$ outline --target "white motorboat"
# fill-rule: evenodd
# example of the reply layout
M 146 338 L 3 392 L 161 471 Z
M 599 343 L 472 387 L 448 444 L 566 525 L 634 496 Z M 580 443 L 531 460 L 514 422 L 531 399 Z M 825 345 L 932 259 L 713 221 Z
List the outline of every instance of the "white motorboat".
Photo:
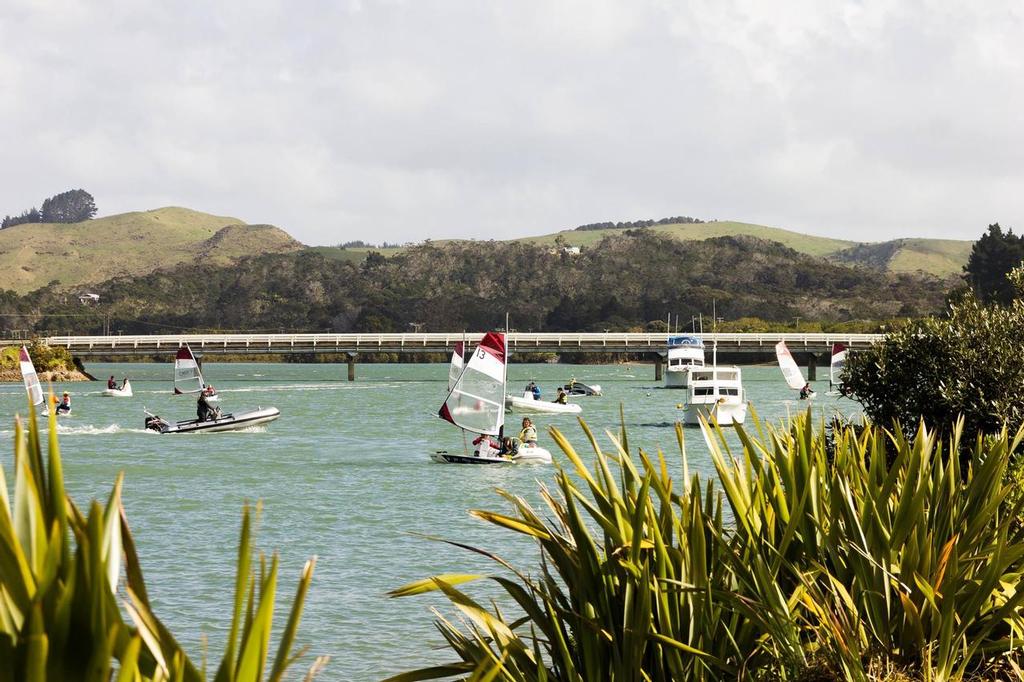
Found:
M 781 341 L 776 344 L 776 353 L 779 366 L 788 385 L 791 389 L 799 391 L 800 400 L 814 398 L 817 394 L 810 388 L 810 383 L 806 381 L 800 369 L 785 343 L 785 341 Z
M 601 386 L 597 384 L 587 384 L 578 381 L 573 378 L 570 382 L 564 385 L 563 389 L 568 396 L 602 396 L 602 391 Z
M 146 411 L 145 428 L 161 434 L 184 433 L 221 432 L 240 430 L 268 423 L 277 419 L 280 415 L 280 411 L 273 407 L 269 407 L 235 413 L 220 414 L 215 419 L 203 420 L 196 419 L 174 422 L 170 422 Z
M 219 394 L 205 383 L 198 361 L 187 344 L 179 348 L 176 355 L 174 371 L 174 395 L 205 393 L 207 401 L 212 402 L 220 401 Z
M 669 388 L 688 388 L 691 370 L 705 366 L 705 345 L 699 336 L 686 335 L 684 336 L 669 336 L 667 343 L 667 365 L 664 378 L 664 387 Z
M 531 391 L 524 391 L 522 397 L 512 396 L 506 396 L 506 408 L 515 413 L 536 414 L 542 413 L 549 414 L 578 414 L 582 412 L 582 406 L 572 403 L 560 403 L 536 399 Z
M 120 388 L 108 388 L 104 390 L 103 395 L 109 397 L 133 397 L 132 387 L 128 379 L 125 378 Z
M 462 453 L 440 450 L 431 454 L 431 459 L 437 463 L 458 464 L 485 464 L 548 463 L 552 462 L 550 451 L 535 445 L 513 445 L 514 439 L 504 439 L 504 444 L 496 448 L 489 436 L 501 437 L 503 433 L 505 413 L 504 403 L 507 379 L 507 346 L 505 334 L 489 331 L 481 340 L 474 352 L 466 361 L 438 413 L 440 417 L 463 430 L 464 444 Z M 466 432 L 479 434 L 472 452 L 465 438 Z M 453 354 L 452 365 L 456 365 L 456 358 Z M 454 372 L 450 368 L 450 377 Z
M 748 405 L 742 385 L 741 370 L 736 366 L 721 366 L 714 365 L 701 368 L 695 368 L 690 371 L 688 390 L 688 401 L 684 406 L 684 424 L 691 426 L 699 425 L 701 417 L 712 423 L 717 420 L 720 425 L 740 424 L 744 422 Z

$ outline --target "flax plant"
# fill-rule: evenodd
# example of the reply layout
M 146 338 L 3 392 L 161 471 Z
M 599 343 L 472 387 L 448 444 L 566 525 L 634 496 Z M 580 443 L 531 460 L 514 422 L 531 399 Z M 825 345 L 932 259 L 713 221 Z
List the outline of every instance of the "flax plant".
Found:
M 536 539 L 542 553 L 537 575 L 525 573 L 485 550 L 451 543 L 488 556 L 505 570 L 490 577 L 504 589 L 517 611 L 479 604 L 460 585 L 485 576 L 461 574 L 435 576 L 394 590 L 392 597 L 441 590 L 461 614 L 457 622 L 438 614 L 436 624 L 457 661 L 394 676 L 395 682 L 455 676 L 475 680 L 543 680 L 802 679 L 811 674 L 828 679 L 879 680 L 878 670 L 906 670 L 931 681 L 957 680 L 979 671 L 1018 671 L 1020 638 L 1024 632 L 1024 590 L 1016 591 L 1024 570 L 1024 533 L 1016 521 L 1021 505 L 1009 505 L 1003 480 L 1008 460 L 1022 441 L 1004 431 L 962 447 L 959 423 L 945 443 L 923 427 L 910 439 L 899 429 L 837 427 L 831 435 L 807 413 L 777 427 L 764 425 L 752 411 L 752 429 L 735 428 L 740 448 L 732 448 L 722 428 L 704 425 L 718 480 L 706 481 L 689 474 L 682 430 L 677 424 L 683 486 L 674 484 L 664 454 L 631 453 L 624 427 L 602 448 L 584 422 L 580 422 L 595 455 L 589 465 L 558 430 L 550 430 L 571 465 L 555 475 L 555 490 L 542 489 L 543 511 L 502 490 L 514 513 L 470 512 L 487 523 Z
M 2 466 L 0 470 L 0 681 L 40 682 L 44 680 L 98 681 L 116 679 L 120 682 L 171 680 L 194 682 L 206 679 L 205 671 L 192 663 L 169 630 L 153 612 L 121 498 L 123 478 L 119 476 L 105 505 L 94 500 L 84 514 L 65 492 L 55 416 L 50 416 L 46 462 L 34 410 L 29 407 L 27 429 L 17 419 L 15 433 L 13 505 Z M 252 568 L 252 513 L 247 505 L 243 513 L 231 626 L 226 650 L 214 677 L 218 682 L 280 680 L 295 659 L 294 640 L 315 561 L 307 562 L 274 660 L 268 658 L 278 570 L 277 556 L 269 561 L 260 553 L 258 572 Z

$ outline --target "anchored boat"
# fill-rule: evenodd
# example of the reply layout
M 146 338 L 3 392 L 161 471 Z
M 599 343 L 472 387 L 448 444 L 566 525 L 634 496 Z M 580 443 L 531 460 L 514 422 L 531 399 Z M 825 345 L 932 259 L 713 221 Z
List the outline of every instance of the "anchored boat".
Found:
M 664 387 L 669 388 L 688 388 L 691 370 L 705 366 L 705 345 L 699 336 L 685 335 L 683 336 L 669 336 L 667 342 L 667 366 L 664 378 Z

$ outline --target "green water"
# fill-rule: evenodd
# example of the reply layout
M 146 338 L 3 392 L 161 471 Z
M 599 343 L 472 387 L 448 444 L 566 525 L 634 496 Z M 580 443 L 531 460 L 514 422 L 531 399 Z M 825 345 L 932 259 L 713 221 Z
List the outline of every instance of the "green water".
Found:
M 282 568 L 278 597 L 290 599 L 303 562 L 312 555 L 320 557 L 298 638 L 314 655 L 327 654 L 332 660 L 320 680 L 375 680 L 414 666 L 451 660 L 432 624 L 431 605 L 452 613 L 434 596 L 387 600 L 386 590 L 435 573 L 493 570 L 480 557 L 422 538 L 418 534 L 453 538 L 492 550 L 527 570 L 537 563 L 533 544 L 468 517 L 471 508 L 506 509 L 493 490 L 499 487 L 538 503 L 538 482 L 553 483 L 555 466 L 461 466 L 430 463 L 428 454 L 437 448 L 462 449 L 460 432 L 434 416 L 444 396 L 448 365 L 360 365 L 356 383 L 345 382 L 345 365 L 234 364 L 210 362 L 203 367 L 208 380 L 219 388 L 225 411 L 276 405 L 282 418 L 253 432 L 163 436 L 143 431 L 143 406 L 167 418 L 185 419 L 194 416 L 194 400 L 170 395 L 170 364 L 87 365 L 98 378 L 130 376 L 135 396 L 129 400 L 102 397 L 103 382 L 53 387 L 73 393 L 73 416 L 60 422 L 67 488 L 81 507 L 92 497 L 105 499 L 119 470 L 126 473 L 124 501 L 155 610 L 198 661 L 202 634 L 208 638 L 210 657 L 220 656 L 227 627 L 241 508 L 245 500 L 263 500 L 264 511 L 257 541 L 261 549 L 280 552 Z M 683 392 L 658 388 L 651 366 L 511 365 L 509 383 L 516 390 L 534 378 L 550 399 L 556 386 L 572 377 L 603 386 L 604 397 L 578 398 L 586 420 L 597 433 L 617 428 L 622 403 L 632 445 L 653 449 L 663 447 L 681 472 L 673 427 Z M 744 367 L 746 394 L 763 417 L 774 421 L 804 406 L 785 385 L 777 367 Z M 14 414 L 25 410 L 22 386 L 0 383 L 0 461 L 10 473 Z M 582 452 L 587 444 L 574 417 L 533 416 L 545 445 L 560 463 L 565 461 L 544 430 L 552 424 L 567 432 Z M 686 431 L 690 468 L 706 475 L 713 469 L 698 430 Z M 854 411 L 853 403 L 825 396 L 828 380 L 817 382 L 816 412 Z

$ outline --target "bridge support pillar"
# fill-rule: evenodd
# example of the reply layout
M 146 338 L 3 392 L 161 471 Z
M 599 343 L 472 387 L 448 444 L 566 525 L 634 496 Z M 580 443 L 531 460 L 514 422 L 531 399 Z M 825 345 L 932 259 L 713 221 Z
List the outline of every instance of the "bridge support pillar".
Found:
M 816 381 L 817 359 L 817 353 L 807 353 L 808 360 L 807 363 L 807 373 L 808 381 Z
M 347 370 L 347 378 L 349 382 L 355 381 L 356 375 L 356 362 L 355 364 L 356 357 L 356 353 L 348 353 Z
M 661 354 L 655 354 L 655 381 L 663 381 L 663 358 Z

